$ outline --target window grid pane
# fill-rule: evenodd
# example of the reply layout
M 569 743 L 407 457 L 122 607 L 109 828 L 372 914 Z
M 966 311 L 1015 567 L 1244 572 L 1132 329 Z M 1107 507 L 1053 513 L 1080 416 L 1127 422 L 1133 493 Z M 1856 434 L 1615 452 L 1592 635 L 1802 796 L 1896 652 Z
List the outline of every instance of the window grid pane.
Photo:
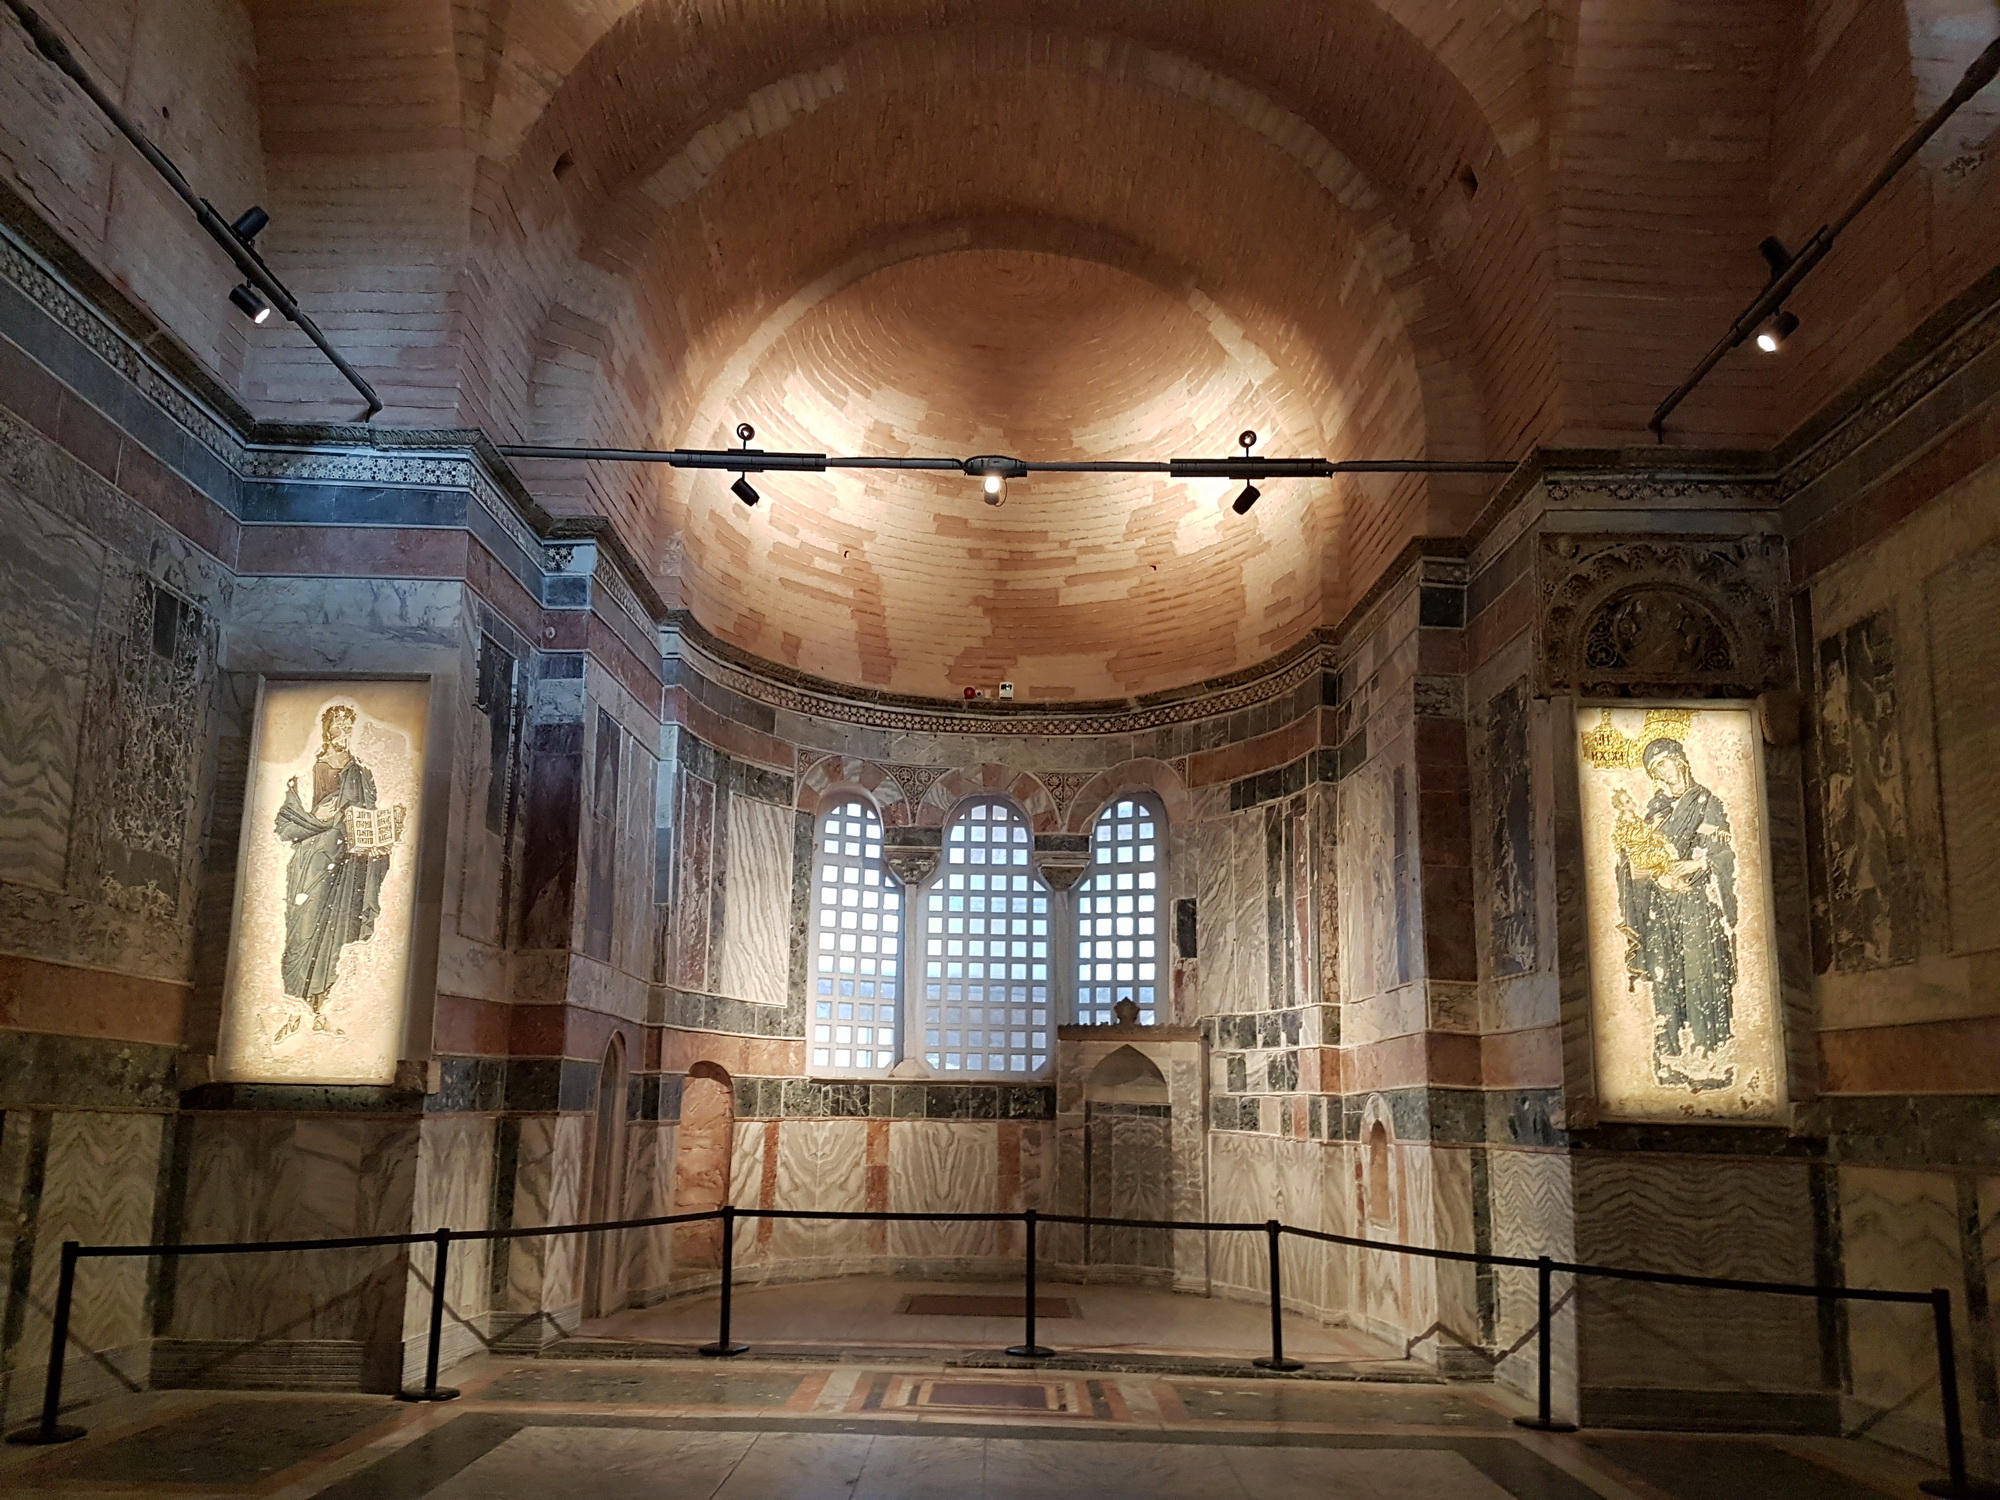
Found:
M 1031 868 L 1029 826 L 1008 803 L 981 802 L 963 811 L 947 832 L 941 872 L 924 898 L 925 982 L 922 1053 L 932 1071 L 941 1075 L 1029 1078 L 1046 1074 L 1052 1056 L 1053 1018 L 1050 1013 L 1050 893 Z
M 1139 1024 L 1157 1024 L 1160 975 L 1160 905 L 1163 868 L 1164 820 L 1156 803 L 1142 796 L 1107 805 L 1095 825 L 1091 874 L 1078 885 L 1076 947 L 1076 1020 L 1083 1025 L 1115 1024 L 1114 1004 L 1128 997 L 1139 1005 Z
M 813 1071 L 884 1075 L 896 1062 L 901 977 L 902 891 L 882 859 L 883 830 L 874 808 L 857 800 L 838 806 L 824 816 L 815 853 L 814 894 L 814 985 L 810 1059 Z

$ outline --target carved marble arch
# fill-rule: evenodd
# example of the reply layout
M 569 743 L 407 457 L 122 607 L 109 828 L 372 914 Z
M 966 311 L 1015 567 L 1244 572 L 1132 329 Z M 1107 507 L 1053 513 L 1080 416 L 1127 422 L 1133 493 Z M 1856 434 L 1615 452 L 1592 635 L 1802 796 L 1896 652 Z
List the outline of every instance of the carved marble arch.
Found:
M 1789 683 L 1788 657 L 1780 624 L 1784 582 L 1778 543 L 1761 537 L 1677 541 L 1564 536 L 1544 538 L 1542 663 L 1543 691 L 1592 697 L 1751 696 Z
M 1023 1079 L 1046 1077 L 1053 1061 L 1055 1028 L 1052 956 L 1053 916 L 1051 891 L 1035 869 L 1030 821 L 1011 798 L 990 794 L 974 795 L 959 806 L 944 829 L 938 869 L 919 897 L 921 969 L 912 1035 L 920 1034 L 921 1047 L 911 1046 L 935 1076 Z
M 1031 832 L 1052 832 L 1060 827 L 1057 804 L 1045 784 L 1033 774 L 997 763 L 982 763 L 946 771 L 936 777 L 923 794 L 914 820 L 918 826 L 943 828 L 966 802 L 987 794 L 1006 799 L 1023 814 Z
M 873 806 L 885 827 L 907 827 L 913 822 L 913 801 L 899 773 L 907 769 L 860 759 L 829 754 L 814 761 L 798 776 L 795 807 L 818 818 L 858 793 Z
M 1159 797 L 1150 793 L 1131 793 L 1113 799 L 1102 807 L 1092 832 L 1090 873 L 1076 887 L 1075 984 L 1075 1022 L 1086 1026 L 1115 1024 L 1117 1003 L 1128 1000 L 1138 1006 L 1137 1024 L 1158 1024 L 1164 971 L 1168 885 L 1166 872 L 1168 827 Z
M 885 1076 L 897 1062 L 906 994 L 904 964 L 905 892 L 884 858 L 884 823 L 873 802 L 856 792 L 829 800 L 816 822 L 811 883 L 811 972 L 809 977 L 808 1062 L 814 1076 Z
M 1185 827 L 1193 821 L 1192 796 L 1182 776 L 1167 761 L 1141 757 L 1096 773 L 1043 773 L 1041 778 L 1058 804 L 1066 831 L 1083 834 L 1091 833 L 1103 808 L 1123 794 L 1144 793 L 1153 794 L 1170 824 Z

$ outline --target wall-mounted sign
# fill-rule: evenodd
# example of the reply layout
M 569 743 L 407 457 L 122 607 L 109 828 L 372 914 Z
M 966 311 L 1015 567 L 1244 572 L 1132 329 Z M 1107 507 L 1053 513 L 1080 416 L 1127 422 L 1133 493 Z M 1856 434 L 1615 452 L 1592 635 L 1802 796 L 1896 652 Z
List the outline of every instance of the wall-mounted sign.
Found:
M 1600 1109 L 1607 1118 L 1642 1120 L 1768 1119 L 1780 1113 L 1786 1098 L 1760 740 L 1750 705 L 1581 707 L 1578 715 L 1580 795 L 1585 855 L 1595 1080 Z
M 415 900 L 416 853 L 430 689 L 427 682 L 273 681 L 263 684 L 253 739 L 219 1061 L 221 1076 L 240 1081 L 391 1082 L 402 1050 Z

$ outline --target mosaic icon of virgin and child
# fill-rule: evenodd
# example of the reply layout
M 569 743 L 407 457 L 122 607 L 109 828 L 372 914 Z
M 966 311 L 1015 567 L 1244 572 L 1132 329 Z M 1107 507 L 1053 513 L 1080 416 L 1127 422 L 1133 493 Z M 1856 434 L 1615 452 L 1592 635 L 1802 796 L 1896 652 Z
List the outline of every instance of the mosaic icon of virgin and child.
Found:
M 1614 850 L 1620 933 L 1625 941 L 1626 988 L 1649 992 L 1655 1020 L 1652 1060 L 1655 1083 L 1700 1092 L 1732 1086 L 1737 1070 L 1722 1053 L 1734 1035 L 1734 994 L 1738 976 L 1736 860 L 1728 812 L 1721 798 L 1697 779 L 1684 738 L 1693 715 L 1688 710 L 1651 710 L 1639 740 L 1629 739 L 1611 726 L 1609 712 L 1586 738 L 1585 754 L 1599 768 L 1641 769 L 1652 789 L 1643 809 L 1628 788 L 1613 789 L 1611 841 Z
M 405 819 L 405 807 L 378 808 L 375 774 L 355 756 L 352 745 L 359 714 L 353 706 L 338 702 L 321 712 L 321 741 L 306 786 L 291 776 L 273 828 L 278 839 L 291 846 L 286 881 L 285 936 L 281 965 L 284 993 L 304 1007 L 283 1020 L 272 1040 L 282 1042 L 310 1018 L 312 1031 L 338 1033 L 328 1013 L 328 998 L 338 978 L 344 948 L 372 941 L 381 911 L 381 892 Z

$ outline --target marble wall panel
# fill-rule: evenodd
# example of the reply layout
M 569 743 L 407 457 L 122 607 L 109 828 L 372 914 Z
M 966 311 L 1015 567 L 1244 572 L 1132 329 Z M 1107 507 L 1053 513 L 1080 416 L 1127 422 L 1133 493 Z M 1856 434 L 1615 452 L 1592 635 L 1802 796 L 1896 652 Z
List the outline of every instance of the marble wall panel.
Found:
M 515 814 L 517 746 L 522 704 L 522 662 L 494 636 L 481 632 L 476 639 L 472 679 L 475 690 L 469 713 L 462 714 L 457 758 L 463 801 L 457 832 L 459 871 L 456 929 L 462 937 L 486 944 L 497 944 L 504 938 L 504 865 Z
M 627 895 L 615 905 L 611 965 L 623 974 L 643 979 L 652 978 L 654 963 L 654 904 L 662 897 L 655 887 L 654 819 L 658 763 L 641 737 L 628 736 L 625 746 L 626 767 L 622 788 L 617 860 L 619 886 Z
M 1085 1213 L 1098 1216 L 1149 1219 L 1165 1218 L 1171 1214 L 1172 1122 L 1165 1106 L 1095 1103 L 1087 1106 L 1084 1129 L 1087 1190 Z M 1168 1231 L 1096 1227 L 1086 1230 L 1085 1259 L 1093 1265 L 1168 1269 L 1173 1257 Z
M 1838 1169 L 1843 1280 L 1851 1285 L 1921 1291 L 1940 1286 L 1954 1291 L 1955 1340 L 1961 1350 L 1973 1346 L 1962 1290 L 1966 1279 L 1956 1183 L 1948 1174 L 1848 1166 Z M 1849 1303 L 1847 1310 L 1848 1360 L 1852 1394 L 1877 1412 L 1894 1411 L 1902 1423 L 1937 1429 L 1942 1419 L 1936 1390 L 1937 1363 L 1932 1314 L 1927 1307 Z
M 1991 949 L 2000 933 L 2000 544 L 1994 543 L 1933 574 L 1926 587 L 1936 702 L 1936 725 L 1942 798 L 1951 945 L 1957 952 Z
M 460 665 L 461 637 L 468 597 L 464 584 L 446 579 L 241 577 L 232 589 L 225 647 L 228 669 L 288 676 L 388 673 L 430 669 L 450 673 Z
M 74 1239 L 86 1244 L 146 1244 L 153 1236 L 165 1120 L 159 1115 L 68 1112 L 41 1116 L 9 1115 L 4 1167 L 13 1233 L 8 1258 L 0 1371 L 4 1371 L 6 1416 L 26 1416 L 39 1394 L 58 1282 L 62 1241 Z M 76 1278 L 70 1334 L 75 1382 L 68 1387 L 70 1399 L 114 1392 L 123 1383 L 143 1386 L 148 1376 L 149 1298 L 156 1267 L 145 1260 L 82 1261 Z
M 0 723 L 0 880 L 62 889 L 80 732 L 89 679 L 93 639 L 107 561 L 106 549 L 83 528 L 18 493 L 12 485 L 0 485 L 0 531 L 10 542 L 0 553 L 0 699 L 9 706 Z
M 1585 1263 L 1737 1278 L 1809 1283 L 1815 1278 L 1808 1168 L 1794 1162 L 1590 1152 L 1573 1159 L 1577 1257 Z M 1587 1280 L 1578 1293 L 1582 1384 L 1586 1387 L 1804 1391 L 1818 1387 L 1821 1367 L 1816 1317 L 1810 1301 L 1751 1294 Z
M 1487 1154 L 1491 1249 L 1499 1255 L 1574 1259 L 1572 1204 L 1569 1159 L 1564 1154 L 1490 1148 Z M 1518 1393 L 1533 1394 L 1539 1379 L 1538 1280 L 1533 1271 L 1502 1267 L 1493 1271 L 1495 1380 Z M 1570 1278 L 1557 1278 L 1552 1285 L 1554 1316 L 1551 1336 L 1552 1388 L 1557 1410 L 1573 1421 L 1576 1409 L 1576 1311 Z
M 199 1241 L 251 1241 L 410 1232 L 420 1145 L 414 1120 L 218 1113 L 192 1116 L 180 1218 L 182 1238 Z M 395 1248 L 195 1257 L 179 1263 L 173 1273 L 169 1335 L 182 1341 L 337 1340 L 395 1352 L 400 1343 L 408 1254 Z
M 866 1119 L 785 1120 L 778 1148 L 773 1208 L 856 1212 L 866 1208 L 866 1151 L 869 1123 Z M 776 1262 L 821 1261 L 835 1267 L 868 1254 L 868 1225 L 857 1222 L 780 1221 L 772 1222 L 768 1236 L 760 1236 L 758 1258 Z
M 889 1162 L 889 1210 L 901 1212 L 993 1212 L 998 1199 L 997 1123 L 964 1121 L 898 1120 L 891 1124 Z M 889 1226 L 888 1253 L 898 1258 L 923 1259 L 990 1256 L 998 1253 L 999 1238 L 991 1224 L 934 1225 L 894 1223 Z
M 520 1238 L 510 1242 L 506 1259 L 507 1282 L 501 1308 L 494 1317 L 495 1333 L 513 1342 L 540 1342 L 575 1325 L 580 1308 L 582 1247 L 574 1235 Z M 527 1116 L 520 1121 L 512 1205 L 512 1223 L 517 1228 L 582 1220 L 590 1119 L 581 1115 Z
M 442 1227 L 460 1230 L 489 1228 L 495 1160 L 495 1127 L 491 1116 L 443 1114 L 426 1117 L 420 1125 L 412 1222 L 414 1231 Z M 475 1241 L 452 1245 L 447 1259 L 446 1304 L 453 1325 L 481 1321 L 490 1310 L 492 1242 Z M 404 1317 L 407 1338 L 421 1340 L 428 1326 L 430 1285 L 430 1251 L 421 1247 L 413 1253 L 415 1264 L 407 1285 Z M 451 1347 L 464 1347 L 469 1337 L 462 1332 L 446 1341 Z
M 708 989 L 709 947 L 715 871 L 714 842 L 716 789 L 709 781 L 685 774 L 681 782 L 676 875 L 670 933 L 672 952 L 671 972 L 674 985 L 689 989 Z
M 1973 1385 L 1978 1417 L 1976 1425 L 1986 1445 L 1986 1472 L 2000 1468 L 2000 1176 L 1985 1176 L 1960 1184 L 1962 1220 L 1968 1207 L 1972 1221 L 1966 1255 L 1968 1321 L 1972 1323 Z
M 589 754 L 588 809 L 584 829 L 582 950 L 592 958 L 608 962 L 611 952 L 613 923 L 619 895 L 618 885 L 621 784 L 624 771 L 626 733 L 612 714 L 600 707 L 596 713 Z
M 732 793 L 727 802 L 729 864 L 724 876 L 724 916 L 719 958 L 719 993 L 762 1003 L 783 1004 L 788 996 L 794 820 L 791 810 Z
M 1819 735 L 1819 789 L 1826 883 L 1823 939 L 1826 949 L 1819 966 L 1854 972 L 1898 964 L 1915 956 L 1916 924 L 1908 865 L 1909 815 L 1897 689 L 1896 653 L 1890 617 L 1886 612 L 1869 616 L 1822 640 L 1818 647 Z
M 582 724 L 570 722 L 535 723 L 529 734 L 524 760 L 521 817 L 523 838 L 520 867 L 518 942 L 521 947 L 567 951 L 573 947 L 584 773 Z
M 1489 974 L 1499 978 L 1531 973 L 1537 966 L 1536 853 L 1527 684 L 1523 682 L 1508 686 L 1489 701 L 1474 739 L 1479 808 L 1486 825 L 1482 874 L 1488 882 L 1487 952 Z
M 1209 819 L 1188 830 L 1186 841 L 1195 889 L 1200 960 L 1196 983 L 1190 995 L 1193 1005 L 1190 1017 L 1227 1012 L 1229 954 L 1231 941 L 1230 918 L 1233 885 L 1227 819 Z
M 1340 937 L 1342 998 L 1355 1004 L 1397 988 L 1411 980 L 1415 944 L 1408 888 L 1410 845 L 1407 770 L 1380 753 L 1342 784 L 1338 838 L 1339 885 L 1342 892 Z
M 676 1213 L 673 1201 L 678 1126 L 671 1123 L 636 1119 L 628 1124 L 626 1156 L 626 1203 L 628 1216 L 642 1218 Z M 670 1278 L 673 1235 L 671 1227 L 631 1231 L 623 1237 L 624 1266 L 623 1286 L 639 1306 L 657 1299 Z
M 1328 1221 L 1324 1198 L 1329 1186 L 1327 1149 L 1321 1143 L 1239 1132 L 1216 1132 L 1210 1136 L 1210 1219 L 1258 1224 L 1274 1217 L 1286 1223 L 1319 1229 Z M 1280 1250 L 1286 1300 L 1332 1313 L 1332 1291 L 1346 1271 L 1345 1252 L 1288 1237 Z M 1209 1265 L 1213 1286 L 1228 1295 L 1263 1297 L 1268 1295 L 1268 1247 L 1262 1235 L 1246 1233 L 1210 1235 Z

